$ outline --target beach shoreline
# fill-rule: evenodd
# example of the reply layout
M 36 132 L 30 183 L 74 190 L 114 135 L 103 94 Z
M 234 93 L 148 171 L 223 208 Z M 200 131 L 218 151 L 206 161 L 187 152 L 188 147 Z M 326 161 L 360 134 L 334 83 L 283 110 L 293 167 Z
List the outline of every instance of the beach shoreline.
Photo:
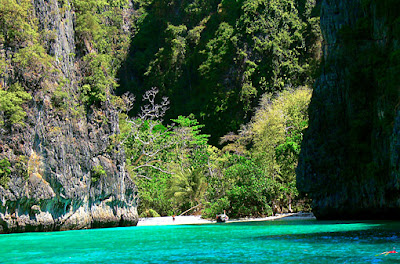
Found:
M 166 216 L 164 217 L 140 218 L 137 226 L 150 226 L 173 225 L 182 225 L 205 224 L 211 224 L 216 223 L 216 220 L 204 219 L 199 216 L 176 216 L 174 221 L 172 216 Z M 312 213 L 287 213 L 285 214 L 278 214 L 274 216 L 259 218 L 250 218 L 230 219 L 225 223 L 249 222 L 262 221 L 285 220 L 309 220 L 316 219 Z

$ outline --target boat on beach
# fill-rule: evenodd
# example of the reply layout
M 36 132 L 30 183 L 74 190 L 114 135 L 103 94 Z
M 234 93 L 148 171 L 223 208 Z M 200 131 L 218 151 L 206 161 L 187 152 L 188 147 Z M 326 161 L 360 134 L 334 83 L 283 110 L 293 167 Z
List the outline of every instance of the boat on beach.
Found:
M 220 214 L 216 215 L 216 219 L 217 223 L 223 223 L 229 220 L 229 218 L 226 214 L 226 213 L 225 209 L 223 214 Z

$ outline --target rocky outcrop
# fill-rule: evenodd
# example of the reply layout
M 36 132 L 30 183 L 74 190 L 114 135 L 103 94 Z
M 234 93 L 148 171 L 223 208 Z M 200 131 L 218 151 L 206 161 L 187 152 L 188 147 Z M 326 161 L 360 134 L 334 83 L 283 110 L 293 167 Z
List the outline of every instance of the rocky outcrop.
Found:
M 339 219 L 400 218 L 400 175 L 399 171 L 400 157 L 400 113 L 399 109 L 400 87 L 399 13 L 395 1 L 364 1 L 324 0 L 320 2 L 321 28 L 324 39 L 323 51 L 324 55 L 321 67 L 321 74 L 317 80 L 309 110 L 310 118 L 309 127 L 304 136 L 297 173 L 297 183 L 298 189 L 312 199 L 312 205 L 315 216 L 320 219 Z
M 79 87 L 83 75 L 80 70 L 82 66 L 76 53 L 83 52 L 76 49 L 74 25 L 75 15 L 70 1 L 52 1 L 34 0 L 32 13 L 35 17 L 47 54 L 52 58 L 47 77 L 38 79 L 35 85 L 18 75 L 18 65 L 13 63 L 14 50 L 6 47 L 7 42 L 0 46 L 2 57 L 10 66 L 0 73 L 1 86 L 8 87 L 17 80 L 30 91 L 32 99 L 22 106 L 27 115 L 23 124 L 6 124 L 1 128 L 0 141 L 0 160 L 4 161 L 3 166 L 0 170 L 2 182 L 0 186 L 0 233 L 34 231 L 46 231 L 136 225 L 138 220 L 137 211 L 137 189 L 126 171 L 124 151 L 116 139 L 119 132 L 118 110 L 112 102 L 111 91 L 107 92 L 107 99 L 95 106 L 85 105 L 81 102 Z M 7 112 L 0 112 L 4 120 Z

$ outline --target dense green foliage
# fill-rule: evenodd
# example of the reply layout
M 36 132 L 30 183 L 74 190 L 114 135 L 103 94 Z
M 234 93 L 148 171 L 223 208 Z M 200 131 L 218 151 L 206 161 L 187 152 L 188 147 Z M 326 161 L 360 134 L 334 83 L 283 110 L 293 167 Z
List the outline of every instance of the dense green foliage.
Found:
M 8 123 L 11 124 L 15 124 L 24 125 L 23 121 L 27 113 L 22 109 L 22 104 L 28 101 L 32 98 L 30 94 L 24 91 L 22 87 L 17 83 L 15 83 L 6 91 L 0 89 L 0 111 L 4 111 L 4 120 L 0 120 L 0 125 L 4 125 Z
M 32 1 L 26 0 L 19 1 L 11 0 L 3 0 L 0 9 L 0 25 L 1 29 L 0 40 L 0 45 L 4 45 L 4 48 L 8 48 L 15 53 L 12 57 L 2 55 L 0 58 L 0 78 L 10 77 L 8 71 L 10 64 L 15 65 L 15 79 L 21 83 L 26 85 L 26 87 L 31 89 L 38 88 L 43 80 L 47 78 L 52 72 L 52 57 L 47 54 L 42 42 L 38 26 L 38 22 L 34 15 Z
M 11 124 L 21 124 L 25 116 L 20 108 L 21 104 L 33 98 L 28 97 L 39 90 L 52 92 L 52 101 L 56 107 L 65 109 L 67 105 L 77 108 L 77 104 L 66 103 L 73 94 L 66 93 L 74 80 L 69 80 L 61 76 L 59 66 L 54 58 L 52 44 L 56 39 L 57 32 L 43 27 L 39 22 L 38 14 L 33 5 L 32 1 L 24 0 L 20 1 L 10 0 L 3 0 L 0 6 L 0 24 L 1 28 L 0 43 L 0 88 L 7 100 L 2 100 L 1 111 L 3 111 Z M 73 22 L 75 32 L 76 54 L 69 54 L 75 61 L 80 70 L 83 77 L 78 85 L 80 86 L 80 100 L 87 106 L 98 106 L 112 96 L 111 92 L 117 85 L 115 76 L 118 68 L 126 56 L 130 41 L 129 23 L 127 17 L 126 10 L 129 6 L 129 1 L 97 1 L 75 0 L 70 2 L 64 0 L 59 3 L 61 13 L 72 8 L 76 18 Z M 9 99 L 10 103 L 5 103 Z
M 242 156 L 226 153 L 220 153 L 218 158 L 219 160 L 209 178 L 210 184 L 206 199 L 207 200 L 206 207 L 204 211 L 204 215 L 210 217 L 214 217 L 225 209 L 230 217 L 259 216 L 271 215 L 273 213 L 271 207 L 271 182 L 269 177 L 262 171 L 261 167 L 257 164 L 248 156 Z
M 304 129 L 308 127 L 308 115 L 307 111 L 311 96 L 311 90 L 304 88 L 293 91 L 284 91 L 276 98 L 270 101 L 269 96 L 264 97 L 256 114 L 250 128 L 253 140 L 253 158 L 264 168 L 273 181 L 273 191 L 272 200 L 278 205 L 283 204 L 290 207 L 297 194 L 295 182 L 296 177 L 295 172 Z
M 128 169 L 138 185 L 141 201 L 139 206 L 142 212 L 147 213 L 151 209 L 162 215 L 171 215 L 174 213 L 180 212 L 198 204 L 205 191 L 205 177 L 207 157 L 207 139 L 208 135 L 200 134 L 200 126 L 197 121 L 192 116 L 186 117 L 181 116 L 173 120 L 175 123 L 166 127 L 162 125 L 160 121 L 135 119 L 128 122 L 125 119 L 121 120 L 122 138 L 126 151 Z
M 106 176 L 106 173 L 104 169 L 101 165 L 100 165 L 93 167 L 91 171 L 91 182 L 94 183 L 98 182 L 102 176 L 103 177 Z
M 51 73 L 51 66 L 52 58 L 46 52 L 41 42 L 40 37 L 37 20 L 33 15 L 33 7 L 31 1 L 27 1 L 3 0 L 0 6 L 0 47 L 12 51 L 12 56 L 3 51 L 0 55 L 0 111 L 3 112 L 3 117 L 0 121 L 1 126 L 8 125 L 23 125 L 26 113 L 21 105 L 32 99 L 31 95 L 24 90 L 32 90 L 38 87 L 43 80 Z M 12 76 L 13 82 L 7 83 Z
M 138 9 L 135 25 L 136 31 L 133 36 L 131 51 L 119 74 L 121 81 L 120 92 L 129 91 L 139 95 L 154 86 L 160 89 L 161 94 L 168 96 L 171 101 L 171 109 L 167 114 L 168 119 L 182 114 L 186 115 L 193 113 L 205 126 L 204 131 L 212 135 L 211 142 L 216 145 L 219 137 L 229 132 L 238 130 L 242 124 L 250 120 L 253 110 L 262 94 L 266 92 L 282 91 L 285 87 L 304 85 L 312 81 L 311 71 L 314 67 L 315 50 L 314 45 L 319 35 L 317 27 L 319 20 L 311 17 L 312 1 L 307 1 L 307 7 L 300 15 L 293 0 L 246 0 L 224 1 L 218 0 L 196 1 L 171 1 L 153 0 L 151 1 L 135 1 Z
M 4 188 L 8 188 L 8 183 L 10 179 L 10 177 L 9 177 L 11 172 L 10 167 L 11 165 L 8 159 L 6 158 L 4 158 L 0 160 L 0 185 L 4 187 Z
M 141 214 L 150 216 L 200 212 L 209 217 L 226 210 L 232 217 L 269 215 L 275 212 L 301 209 L 295 183 L 294 174 L 303 131 L 307 126 L 307 107 L 310 95 L 310 90 L 291 88 L 311 84 L 316 63 L 319 38 L 318 18 L 311 14 L 316 1 L 270 0 L 182 0 L 178 1 L 152 0 L 83 0 L 57 1 L 62 17 L 72 10 L 73 22 L 62 20 L 63 27 L 73 27 L 75 37 L 73 50 L 77 54 L 68 54 L 69 67 L 75 67 L 72 75 L 65 74 L 65 68 L 59 64 L 65 54 L 55 54 L 54 43 L 59 36 L 57 25 L 51 31 L 38 16 L 42 11 L 29 0 L 3 0 L 0 6 L 0 128 L 15 127 L 24 128 L 26 116 L 35 112 L 26 110 L 30 107 L 40 107 L 60 113 L 59 117 L 78 118 L 70 123 L 92 117 L 95 108 L 123 112 L 132 108 L 132 98 L 113 95 L 114 91 L 121 94 L 129 90 L 138 99 L 143 95 L 148 103 L 136 101 L 131 112 L 120 114 L 120 134 L 110 135 L 107 155 L 125 154 L 128 171 L 139 188 Z M 18 160 L 9 161 L 4 159 L 0 161 L 1 184 L 6 187 L 11 172 L 27 178 L 29 167 L 26 159 L 17 152 Z M 99 165 L 90 169 L 91 183 L 95 184 L 107 175 L 105 169 Z M 119 152 L 117 144 L 123 144 L 125 153 Z M 156 97 L 158 91 L 169 100 Z M 103 115 L 99 122 L 108 122 Z
M 308 115 L 307 110 L 311 95 L 310 89 L 302 88 L 294 91 L 285 91 L 276 96 L 265 94 L 256 113 L 251 122 L 246 125 L 238 135 L 226 135 L 223 140 L 232 142 L 223 148 L 221 153 L 215 152 L 213 159 L 214 171 L 210 175 L 210 181 L 207 214 L 211 216 L 223 203 L 232 216 L 265 215 L 277 212 L 308 209 L 303 206 L 304 201 L 299 199 L 296 185 L 295 170 L 300 149 L 303 131 L 308 126 Z
M 126 55 L 130 41 L 129 40 L 130 33 L 124 30 L 124 9 L 128 8 L 129 0 L 118 0 L 120 1 L 104 0 L 100 1 L 94 0 L 72 0 L 73 6 L 76 11 L 76 18 L 75 25 L 77 46 L 84 52 L 80 55 L 83 62 L 81 67 L 84 75 L 81 91 L 81 100 L 87 105 L 98 105 L 109 97 L 111 92 L 117 85 L 115 77 L 116 72 Z
M 238 135 L 229 134 L 224 137 L 223 141 L 229 141 L 221 151 L 209 144 L 206 135 L 200 133 L 201 126 L 192 116 L 186 117 L 181 116 L 172 120 L 176 124 L 166 127 L 159 121 L 137 119 L 127 122 L 124 118 L 122 123 L 124 143 L 131 173 L 138 185 L 141 201 L 139 208 L 143 216 L 151 215 L 152 210 L 162 215 L 178 214 L 190 209 L 197 211 L 202 210 L 203 216 L 212 217 L 225 210 L 233 217 L 269 215 L 273 213 L 307 209 L 299 197 L 295 184 L 295 171 L 303 130 L 307 127 L 308 121 L 307 107 L 311 96 L 311 90 L 304 88 L 300 88 L 294 91 L 284 91 L 276 95 L 265 94 L 253 119 L 242 130 Z

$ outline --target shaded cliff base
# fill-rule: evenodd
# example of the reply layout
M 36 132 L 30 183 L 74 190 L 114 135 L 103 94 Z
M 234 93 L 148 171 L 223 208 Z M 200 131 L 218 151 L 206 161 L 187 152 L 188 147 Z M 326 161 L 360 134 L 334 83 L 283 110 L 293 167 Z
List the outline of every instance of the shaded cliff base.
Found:
M 317 208 L 313 209 L 315 217 L 319 220 L 400 220 L 400 208 L 345 208 L 341 209 L 333 208 L 328 208 L 326 207 L 322 209 Z
M 98 204 L 100 205 L 89 207 L 80 207 L 75 211 L 56 218 L 49 212 L 42 212 L 39 207 L 32 209 L 33 214 L 23 214 L 19 215 L 15 213 L 11 214 L 0 213 L 0 233 L 36 232 L 60 231 L 96 228 L 135 226 L 138 222 L 136 207 L 118 208 L 113 207 L 103 204 Z

